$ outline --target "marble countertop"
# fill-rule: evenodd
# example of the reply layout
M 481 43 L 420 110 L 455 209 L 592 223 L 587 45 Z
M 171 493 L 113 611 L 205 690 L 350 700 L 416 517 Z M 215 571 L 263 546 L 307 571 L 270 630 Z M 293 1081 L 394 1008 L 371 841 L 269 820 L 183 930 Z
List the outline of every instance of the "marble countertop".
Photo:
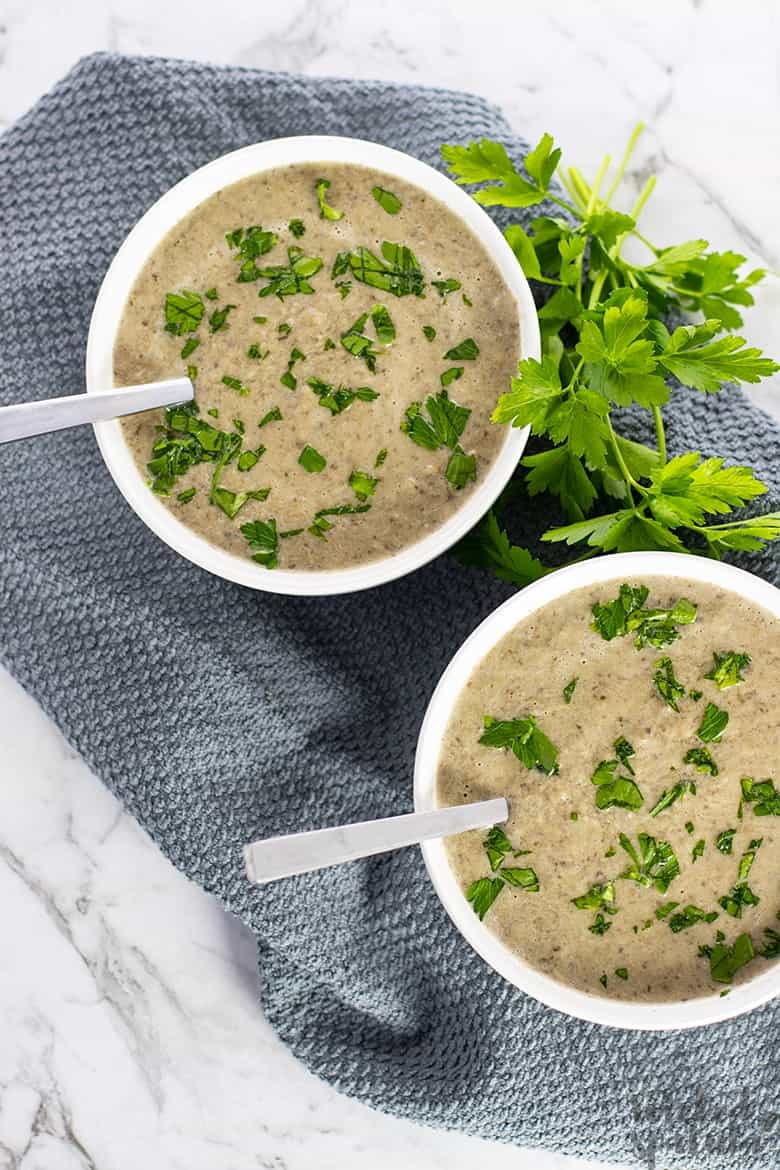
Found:
M 5 943 L 0 953 L 0 1170 L 245 1170 L 358 1170 L 464 1168 L 489 1161 L 494 1170 L 583 1170 L 591 1164 L 428 1130 L 374 1113 L 315 1080 L 280 1044 L 256 1007 L 254 941 L 214 901 L 176 872 L 68 746 L 44 714 L 10 677 L 0 671 L 0 740 L 4 749 L 0 793 L 0 899 Z M 780 269 L 777 6 L 760 0 L 688 0 L 662 6 L 613 2 L 461 0 L 290 0 L 274 6 L 238 0 L 190 0 L 184 8 L 146 0 L 0 0 L 0 126 L 10 124 L 82 55 L 99 49 L 186 57 L 313 74 L 338 74 L 440 84 L 480 92 L 503 106 L 513 124 L 529 137 L 551 130 L 571 160 L 591 171 L 606 150 L 618 153 L 637 119 L 648 123 L 631 178 L 639 185 L 654 170 L 660 183 L 646 214 L 646 234 L 668 243 L 698 235 Z M 746 326 L 751 341 L 776 353 L 780 283 L 764 287 Z M 779 378 L 750 393 L 779 419 Z

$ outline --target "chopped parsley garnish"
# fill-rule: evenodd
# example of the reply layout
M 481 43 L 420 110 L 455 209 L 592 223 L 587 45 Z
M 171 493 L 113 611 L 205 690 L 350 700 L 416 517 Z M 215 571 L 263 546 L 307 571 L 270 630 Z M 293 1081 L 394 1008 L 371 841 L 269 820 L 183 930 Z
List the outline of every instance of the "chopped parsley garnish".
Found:
M 241 380 L 231 375 L 224 375 L 221 380 L 224 385 L 236 391 L 239 395 L 243 397 L 247 396 L 250 392 L 249 388 L 242 384 Z
M 766 937 L 764 947 L 759 953 L 766 959 L 771 959 L 780 958 L 780 932 L 771 927 L 765 927 L 764 930 Z
M 684 826 L 686 831 L 689 835 L 692 835 L 695 829 L 694 823 L 691 821 L 687 821 Z
M 751 840 L 747 851 L 742 854 L 739 864 L 737 881 L 728 894 L 719 899 L 719 904 L 731 917 L 741 918 L 743 907 L 757 905 L 761 899 L 752 891 L 747 880 L 755 859 L 757 851 L 762 845 L 763 838 Z
M 326 193 L 329 189 L 331 185 L 330 179 L 322 178 L 318 178 L 315 185 L 319 208 L 320 219 L 326 219 L 330 221 L 339 221 L 344 215 L 343 211 L 337 210 L 328 204 L 326 200 Z
M 634 769 L 630 762 L 631 758 L 636 754 L 635 750 L 631 744 L 625 737 L 621 736 L 616 739 L 613 744 L 613 749 L 617 758 L 630 773 L 634 776 Z
M 510 867 L 503 867 L 500 871 L 501 875 L 506 882 L 513 887 L 520 888 L 528 892 L 538 892 L 540 888 L 538 877 L 533 868 Z
M 270 349 L 263 350 L 258 344 L 254 343 L 247 349 L 247 357 L 254 360 L 263 360 L 269 355 Z
M 369 511 L 372 506 L 368 503 L 356 505 L 348 504 L 320 509 L 315 515 L 314 521 L 307 531 L 322 540 L 327 540 L 325 533 L 331 530 L 334 526 L 326 517 L 331 516 L 337 516 L 361 514 Z
M 473 303 L 471 299 L 465 294 L 467 293 L 462 293 L 461 299 L 463 304 L 467 307 L 472 307 Z
M 396 331 L 388 310 L 384 305 L 377 303 L 372 308 L 370 313 L 379 342 L 384 345 L 390 345 L 395 341 L 396 335 Z
M 658 692 L 668 706 L 675 712 L 680 712 L 677 700 L 685 696 L 685 688 L 676 677 L 671 659 L 665 656 L 656 661 L 654 679 Z
M 177 293 L 167 293 L 164 304 L 165 324 L 165 330 L 175 336 L 194 332 L 201 323 L 205 309 L 202 298 L 195 292 L 188 290 L 183 290 Z
M 669 920 L 669 926 L 674 933 L 678 933 L 683 930 L 691 928 L 701 922 L 711 923 L 719 916 L 717 911 L 707 912 L 694 905 L 688 905 L 681 911 L 672 915 Z
M 693 701 L 698 702 L 703 696 L 703 691 L 696 689 L 691 689 L 688 693 L 688 697 Z
M 376 358 L 379 354 L 373 349 L 374 341 L 362 332 L 369 317 L 369 313 L 362 313 L 341 336 L 341 344 L 344 349 L 353 356 L 365 361 L 370 373 L 376 372 Z
M 218 291 L 216 287 L 212 287 L 204 292 L 204 296 L 208 299 L 212 301 L 218 299 Z
M 321 258 L 306 256 L 301 248 L 292 246 L 287 249 L 288 265 L 267 267 L 259 270 L 259 275 L 268 280 L 268 284 L 259 291 L 260 298 L 275 294 L 281 300 L 288 296 L 299 294 L 313 294 L 315 290 L 308 279 L 314 275 L 323 267 Z
M 441 280 L 434 280 L 430 282 L 433 287 L 436 288 L 441 298 L 445 300 L 450 293 L 461 289 L 461 282 L 453 277 Z
M 619 838 L 620 844 L 633 864 L 619 876 L 646 887 L 653 886 L 661 893 L 665 893 L 670 883 L 680 872 L 680 867 L 671 845 L 665 841 L 657 841 L 654 837 L 642 832 L 638 834 L 638 852 L 627 835 L 621 832 Z
M 266 450 L 265 446 L 261 446 L 253 450 L 247 450 L 242 452 L 239 456 L 237 462 L 237 468 L 239 472 L 245 472 L 251 470 L 257 463 Z
M 275 568 L 278 563 L 278 536 L 275 518 L 264 521 L 259 520 L 241 525 L 241 533 L 248 542 L 254 561 L 269 569 Z
M 578 812 L 576 811 L 571 811 L 570 814 L 570 819 L 573 823 L 578 821 Z
M 495 871 L 501 864 L 506 855 L 513 852 L 511 843 L 501 825 L 495 825 L 489 831 L 482 843 L 487 855 L 491 870 Z
M 197 349 L 200 344 L 200 340 L 195 337 L 190 337 L 185 342 L 180 353 L 180 357 L 185 360 Z
M 424 278 L 417 259 L 412 251 L 406 246 L 385 241 L 381 245 L 381 259 L 365 247 L 360 247 L 353 252 L 341 252 L 337 254 L 332 271 L 333 280 L 349 272 L 354 279 L 397 296 L 411 295 L 422 296 L 424 291 Z
M 299 218 L 294 218 L 288 222 L 288 230 L 292 233 L 295 238 L 301 238 L 305 233 L 306 229 L 303 221 Z
M 477 462 L 475 454 L 466 454 L 458 444 L 454 449 L 448 461 L 445 471 L 445 477 L 450 485 L 456 490 L 460 490 L 470 481 L 477 481 Z
M 210 416 L 216 419 L 219 417 L 219 412 L 217 408 L 209 408 L 206 413 Z
M 717 764 L 710 753 L 707 749 L 694 747 L 688 750 L 683 758 L 683 763 L 694 765 L 697 770 L 710 773 L 713 777 L 719 775 L 719 769 Z
M 374 469 L 381 467 L 385 463 L 388 453 L 387 448 L 382 448 L 377 454 L 374 464 Z
M 615 901 L 615 892 L 614 881 L 605 883 L 595 884 L 584 894 L 571 899 L 576 908 L 586 910 L 601 910 L 611 914 L 616 912 L 614 905 Z
M 297 389 L 297 379 L 293 373 L 293 368 L 296 363 L 305 359 L 306 355 L 298 348 L 294 347 L 291 352 L 285 372 L 280 377 L 280 382 L 291 390 Z
M 728 711 L 718 708 L 713 702 L 708 702 L 698 729 L 696 733 L 698 738 L 703 742 L 720 742 L 721 736 L 729 721 Z
M 296 529 L 287 530 L 279 533 L 279 539 L 285 539 L 294 537 L 301 534 L 306 530 L 303 528 L 298 528 Z
M 625 967 L 615 968 L 615 975 L 623 980 L 628 980 L 629 976 L 628 971 Z
M 575 676 L 563 687 L 563 696 L 564 700 L 567 705 L 571 703 L 578 682 L 578 678 Z
M 440 376 L 440 384 L 445 388 L 455 381 L 459 380 L 463 375 L 464 371 L 464 367 L 460 366 L 458 367 L 451 367 L 444 371 Z
M 323 345 L 323 350 L 326 351 L 332 350 L 336 348 L 336 344 L 329 336 L 325 341 Z
M 608 930 L 611 927 L 612 923 L 606 919 L 603 913 L 597 912 L 593 922 L 587 929 L 596 936 L 603 936 Z
M 236 492 L 218 485 L 216 472 L 210 495 L 210 502 L 216 505 L 231 521 L 249 500 L 264 501 L 270 493 L 270 487 L 246 492 Z
M 198 367 L 194 365 L 188 365 L 187 370 L 187 375 L 190 380 L 194 383 L 197 378 L 198 374 Z
M 679 906 L 679 902 L 675 901 L 669 901 L 658 906 L 655 910 L 655 919 L 662 920 L 667 917 Z
M 771 815 L 780 816 L 780 793 L 776 789 L 773 780 L 769 778 L 757 781 L 745 776 L 741 781 L 742 802 L 753 804 L 753 812 L 759 816 Z
M 631 586 L 625 583 L 620 586 L 618 598 L 608 603 L 595 603 L 592 609 L 594 620 L 592 627 L 606 640 L 631 633 L 635 633 L 635 645 L 639 649 L 648 644 L 659 648 L 672 642 L 679 637 L 678 625 L 689 624 L 696 620 L 697 607 L 682 597 L 670 610 L 643 608 L 650 590 L 643 586 Z
M 275 406 L 268 411 L 258 423 L 258 427 L 262 428 L 263 427 L 274 421 L 282 421 L 283 416 L 282 416 L 279 406 Z
M 348 408 L 355 400 L 369 402 L 379 397 L 378 393 L 369 387 L 359 387 L 353 390 L 343 385 L 336 387 L 315 377 L 310 377 L 307 381 L 307 385 L 318 395 L 320 406 L 329 409 L 333 415 L 339 414 Z
M 278 241 L 278 237 L 273 232 L 263 230 L 261 226 L 254 225 L 246 228 L 238 228 L 226 234 L 226 239 L 230 249 L 237 252 L 240 265 L 237 282 L 246 283 L 253 282 L 259 279 L 261 272 L 256 263 L 257 259 L 271 251 Z
M 505 882 L 500 878 L 494 878 L 484 877 L 477 880 L 470 885 L 466 892 L 466 898 L 472 905 L 474 911 L 482 921 L 504 887 Z
M 336 281 L 336 287 L 339 291 L 339 295 L 343 301 L 351 292 L 353 288 L 353 282 L 349 280 L 342 280 L 340 281 Z
M 379 205 L 390 215 L 395 215 L 401 210 L 402 204 L 399 198 L 392 192 L 378 185 L 372 188 L 372 195 Z
M 437 450 L 444 445 L 452 449 L 456 447 L 471 413 L 470 409 L 459 405 L 450 399 L 446 390 L 442 390 L 436 395 L 430 395 L 425 402 L 428 418 L 423 417 L 421 402 L 414 402 L 406 409 L 400 429 L 420 446 L 432 450 Z
M 298 462 L 308 473 L 320 473 L 327 466 L 327 461 L 316 449 L 309 445 L 305 445 L 299 455 Z
M 664 791 L 659 799 L 649 812 L 649 815 L 654 817 L 674 803 L 688 791 L 695 795 L 696 791 L 696 784 L 692 781 L 684 780 L 676 783 L 669 789 Z
M 601 973 L 603 974 L 599 977 L 599 981 L 602 987 L 606 989 L 608 980 L 606 973 Z
M 485 730 L 479 740 L 480 744 L 494 748 L 509 748 L 527 768 L 538 770 L 548 775 L 558 774 L 558 750 L 539 727 L 534 716 L 530 715 L 522 719 L 499 720 L 486 714 L 483 721 Z
M 238 307 L 233 304 L 228 304 L 219 309 L 215 309 L 209 317 L 209 327 L 211 332 L 215 333 L 227 328 L 227 319 L 231 311 Z
M 282 322 L 277 325 L 277 333 L 279 337 L 288 336 L 292 332 L 293 326 L 288 322 Z
M 715 660 L 713 668 L 704 677 L 714 681 L 719 689 L 724 689 L 738 684 L 744 681 L 742 671 L 751 665 L 751 656 L 746 653 L 732 651 L 728 652 L 714 652 L 713 654 Z
M 696 841 L 692 851 L 692 863 L 694 863 L 703 855 L 705 847 L 705 841 L 703 838 Z
M 706 946 L 699 947 L 699 954 L 709 959 L 711 977 L 715 982 L 730 983 L 737 972 L 755 957 L 755 953 L 750 935 L 744 932 L 737 937 L 730 948 L 721 938 L 712 947 Z
M 732 854 L 733 840 L 736 833 L 736 828 L 729 828 L 718 833 L 715 844 L 717 849 L 724 854 Z
M 152 479 L 150 486 L 157 495 L 169 496 L 177 479 L 183 475 L 193 466 L 202 462 L 215 463 L 222 467 L 236 456 L 241 446 L 241 435 L 219 430 L 198 416 L 198 406 L 194 402 L 166 409 L 162 432 L 153 445 L 152 458 L 147 467 Z
M 467 338 L 448 350 L 443 356 L 445 360 L 459 361 L 468 360 L 475 360 L 479 354 L 479 347 L 473 338 Z
M 369 473 L 359 469 L 354 469 L 350 474 L 348 482 L 357 497 L 361 502 L 365 502 L 369 497 L 373 495 L 380 480 L 371 476 Z
M 257 315 L 252 318 L 253 322 L 260 325 L 266 323 L 268 319 L 266 316 Z
M 422 331 L 426 339 L 431 342 L 435 339 L 436 335 L 436 329 L 429 325 L 425 325 L 422 327 Z
M 595 799 L 596 807 L 601 810 L 612 807 L 618 807 L 637 811 L 642 805 L 644 798 L 638 786 L 630 776 L 621 775 L 618 770 L 622 762 L 616 758 L 599 762 L 591 777 L 591 781 L 598 789 Z
M 191 487 L 179 493 L 178 493 L 176 498 L 178 502 L 183 503 L 189 502 L 195 496 L 197 488 Z

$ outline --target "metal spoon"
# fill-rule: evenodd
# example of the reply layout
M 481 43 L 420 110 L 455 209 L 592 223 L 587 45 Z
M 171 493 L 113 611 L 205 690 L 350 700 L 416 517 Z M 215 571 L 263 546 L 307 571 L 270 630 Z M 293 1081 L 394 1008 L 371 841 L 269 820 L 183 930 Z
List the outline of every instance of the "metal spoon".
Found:
M 96 394 L 81 394 L 12 405 L 0 408 L 0 444 L 82 424 L 112 419 L 124 415 L 137 413 L 151 409 L 191 401 L 194 396 L 194 388 L 189 378 L 185 377 L 121 388 Z
M 486 828 L 509 819 L 509 807 L 506 798 L 495 798 L 460 806 L 443 808 L 423 813 L 415 813 L 269 838 L 249 844 L 244 851 L 247 875 L 255 884 L 265 884 L 282 878 L 413 845 L 432 838 L 450 835 L 477 828 Z

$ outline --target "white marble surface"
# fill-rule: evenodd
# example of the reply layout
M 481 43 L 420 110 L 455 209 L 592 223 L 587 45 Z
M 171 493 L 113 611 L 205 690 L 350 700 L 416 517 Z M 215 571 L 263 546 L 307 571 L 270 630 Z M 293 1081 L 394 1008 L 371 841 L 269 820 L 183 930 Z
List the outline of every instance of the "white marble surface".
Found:
M 8 676 L 0 674 L 0 910 L 4 943 L 0 949 L 0 1170 L 179 1170 L 322 1170 L 462 1168 L 489 1162 L 497 1170 L 584 1170 L 585 1163 L 430 1131 L 373 1113 L 312 1078 L 280 1045 L 256 1008 L 253 940 L 210 899 L 173 870 L 73 753 L 37 706 Z M 479 91 L 503 105 L 515 125 L 531 136 L 551 129 L 573 161 L 590 168 L 605 150 L 617 151 L 637 118 L 649 124 L 636 164 L 640 182 L 651 167 L 660 174 L 659 189 L 647 213 L 647 233 L 667 243 L 703 233 L 718 245 L 780 269 L 778 90 L 778 7 L 774 0 L 673 0 L 649 5 L 572 0 L 394 0 L 286 0 L 283 5 L 244 0 L 190 0 L 183 6 L 149 0 L 0 0 L 0 126 L 11 123 L 81 55 L 99 49 L 193 57 L 260 67 L 436 83 Z M 777 353 L 778 282 L 763 290 L 746 326 L 751 340 Z M 780 380 L 755 393 L 770 408 Z

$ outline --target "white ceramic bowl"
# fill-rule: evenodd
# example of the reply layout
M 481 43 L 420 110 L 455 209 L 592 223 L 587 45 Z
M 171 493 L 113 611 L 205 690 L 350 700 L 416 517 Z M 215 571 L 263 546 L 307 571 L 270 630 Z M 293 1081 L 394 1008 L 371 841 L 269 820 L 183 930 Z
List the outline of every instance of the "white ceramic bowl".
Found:
M 673 553 L 641 552 L 608 556 L 562 569 L 518 592 L 483 621 L 459 649 L 442 676 L 428 707 L 419 737 L 415 765 L 415 809 L 425 812 L 436 807 L 435 788 L 440 744 L 454 706 L 468 677 L 489 651 L 522 620 L 541 607 L 577 589 L 603 582 L 640 582 L 652 576 L 687 578 L 720 586 L 764 607 L 780 620 L 780 590 L 743 570 L 704 558 Z M 431 880 L 452 921 L 479 955 L 510 983 L 551 1007 L 591 1022 L 628 1029 L 649 1030 L 683 1029 L 721 1021 L 746 1012 L 780 994 L 780 962 L 754 978 L 732 988 L 728 996 L 712 994 L 684 1002 L 629 1003 L 591 995 L 560 982 L 534 968 L 510 950 L 476 917 L 448 863 L 442 839 L 428 841 L 421 846 Z
M 520 322 L 520 358 L 540 356 L 538 320 L 530 290 L 515 256 L 491 219 L 459 186 L 429 166 L 399 151 L 361 140 L 323 136 L 304 136 L 257 143 L 228 154 L 193 172 L 162 196 L 136 224 L 118 251 L 102 282 L 92 316 L 86 353 L 86 381 L 88 393 L 97 393 L 113 386 L 112 359 L 115 338 L 126 299 L 145 262 L 167 232 L 200 203 L 225 186 L 266 170 L 306 162 L 342 162 L 374 168 L 418 186 L 446 205 L 472 230 L 495 262 L 517 304 Z M 381 584 L 417 569 L 455 544 L 486 512 L 511 477 L 527 441 L 528 430 L 507 428 L 505 441 L 495 461 L 461 507 L 441 527 L 393 556 L 363 565 L 330 571 L 267 570 L 245 558 L 217 548 L 179 521 L 149 489 L 124 440 L 118 420 L 97 423 L 94 428 L 101 453 L 118 488 L 132 508 L 157 535 L 180 554 L 212 573 L 243 585 L 276 593 L 300 595 L 341 594 Z

